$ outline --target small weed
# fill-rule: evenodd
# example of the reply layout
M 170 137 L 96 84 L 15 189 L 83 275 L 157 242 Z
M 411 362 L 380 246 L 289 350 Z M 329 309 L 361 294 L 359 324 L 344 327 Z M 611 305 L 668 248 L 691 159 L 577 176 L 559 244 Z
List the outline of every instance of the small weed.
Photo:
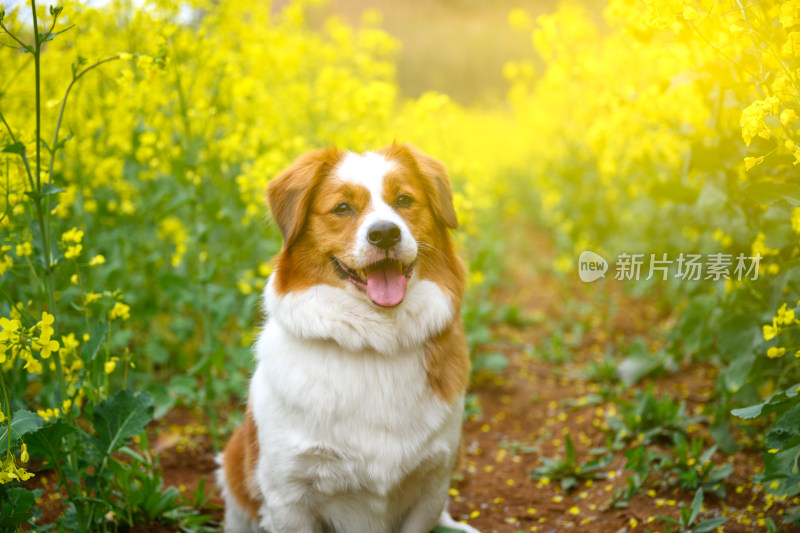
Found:
M 474 417 L 479 417 L 482 413 L 482 407 L 480 402 L 480 398 L 478 394 L 470 394 L 465 397 L 465 406 L 463 416 L 464 420 Z
M 589 394 L 575 398 L 567 398 L 561 401 L 562 405 L 575 409 L 576 408 L 599 405 L 604 402 L 604 398 L 597 394 Z
M 540 447 L 535 445 L 527 445 L 515 440 L 513 441 L 504 441 L 500 442 L 499 446 L 514 455 L 523 454 L 531 454 L 540 451 Z
M 688 441 L 681 435 L 677 435 L 675 446 L 675 461 L 672 466 L 671 471 L 677 476 L 679 485 L 684 488 L 694 489 L 701 488 L 722 498 L 726 495 L 725 489 L 722 483 L 730 474 L 733 470 L 732 464 L 727 463 L 721 466 L 717 466 L 712 462 L 712 458 L 718 447 L 714 446 L 704 450 L 704 443 L 702 439 L 692 439 Z
M 641 445 L 626 451 L 627 462 L 625 468 L 634 474 L 626 477 L 626 486 L 615 491 L 609 505 L 613 507 L 627 507 L 627 501 L 642 491 L 646 483 L 651 480 L 657 485 L 664 487 L 677 485 L 687 489 L 700 489 L 712 493 L 721 498 L 725 498 L 726 492 L 722 482 L 733 472 L 732 464 L 716 465 L 711 460 L 716 450 L 716 445 L 704 450 L 704 443 L 702 439 L 692 439 L 689 443 L 682 434 L 677 434 L 675 444 L 670 453 L 660 451 Z
M 660 470 L 663 463 L 666 458 L 663 454 L 642 445 L 636 447 L 626 451 L 627 462 L 624 468 L 633 472 L 635 474 L 626 477 L 626 486 L 620 488 L 615 491 L 608 505 L 617 508 L 622 508 L 627 507 L 627 500 L 629 500 L 637 494 L 641 492 L 653 468 Z
M 680 516 L 678 520 L 664 516 L 658 515 L 654 517 L 665 522 L 666 533 L 703 533 L 713 531 L 718 527 L 727 522 L 728 518 L 720 517 L 707 520 L 695 524 L 700 512 L 703 502 L 703 490 L 698 488 L 690 508 L 682 503 L 680 509 Z M 670 525 L 675 525 L 678 529 L 673 530 Z
M 604 475 L 599 471 L 610 462 L 611 456 L 607 455 L 580 465 L 576 459 L 574 448 L 571 438 L 568 434 L 565 438 L 565 457 L 558 459 L 552 459 L 544 457 L 539 458 L 544 465 L 530 474 L 533 479 L 549 478 L 555 480 L 560 480 L 562 489 L 566 492 L 570 492 L 578 487 L 581 480 L 590 480 L 603 479 Z
M 539 359 L 551 363 L 563 363 L 571 360 L 576 348 L 580 346 L 582 342 L 584 334 L 584 327 L 580 324 L 576 324 L 569 327 L 558 326 L 551 336 L 542 342 L 539 347 L 529 347 L 526 351 L 526 355 L 533 359 Z
M 602 361 L 590 361 L 583 373 L 584 377 L 593 382 L 603 384 L 615 384 L 620 382 L 620 378 L 618 368 L 618 363 L 607 350 Z
M 509 363 L 508 359 L 503 353 L 489 353 L 475 356 L 473 362 L 473 373 L 487 371 L 493 374 L 499 373 L 506 369 Z
M 607 420 L 609 426 L 613 433 L 614 449 L 621 449 L 625 442 L 637 440 L 644 444 L 661 443 L 667 444 L 676 442 L 676 435 L 687 435 L 687 426 L 700 420 L 700 417 L 691 418 L 686 415 L 684 402 L 678 403 L 667 395 L 657 398 L 652 391 L 652 386 L 643 392 L 637 391 L 633 402 L 622 402 L 618 415 L 610 416 Z

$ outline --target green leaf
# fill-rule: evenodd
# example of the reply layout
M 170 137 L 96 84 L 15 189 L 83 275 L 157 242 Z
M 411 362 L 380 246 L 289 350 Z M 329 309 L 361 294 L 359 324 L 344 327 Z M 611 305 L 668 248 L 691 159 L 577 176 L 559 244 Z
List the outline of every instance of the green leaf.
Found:
M 665 516 L 661 515 L 657 515 L 653 518 L 661 520 L 667 523 L 675 525 L 680 525 L 680 522 L 672 518 Z
M 699 350 L 710 343 L 716 332 L 713 324 L 709 324 L 709 318 L 712 314 L 712 312 L 719 304 L 718 298 L 714 295 L 708 294 L 700 294 L 691 299 L 687 307 L 682 314 L 678 332 L 685 346 L 690 350 L 694 352 Z
M 88 60 L 84 57 L 79 55 L 75 62 L 72 63 L 71 66 L 73 77 L 77 76 L 78 72 L 83 66 L 87 64 Z
M 738 445 L 730 430 L 727 420 L 720 418 L 720 420 L 713 423 L 709 429 L 710 434 L 717 446 L 725 453 L 729 455 L 736 453 L 738 450 Z
M 703 496 L 704 498 L 702 487 L 696 491 L 696 492 L 691 505 L 691 513 L 689 517 L 688 523 L 690 524 L 694 522 L 699 514 L 703 503 Z
M 575 452 L 573 443 L 570 436 L 566 434 L 565 441 L 566 460 L 569 465 L 575 464 L 576 460 Z
M 794 206 L 800 205 L 800 185 L 788 183 L 769 182 L 765 182 L 753 183 L 744 189 L 743 194 L 754 199 L 759 203 L 768 205 L 783 200 Z
M 713 212 L 728 202 L 728 197 L 726 193 L 720 190 L 717 186 L 713 184 L 712 180 L 708 180 L 702 188 L 699 194 L 695 205 L 703 212 Z
M 758 321 L 753 318 L 750 314 L 729 315 L 722 319 L 717 334 L 717 345 L 720 351 L 723 355 L 727 356 L 729 361 L 734 361 L 741 357 L 751 354 L 756 343 L 760 338 L 760 330 Z
M 153 400 L 147 392 L 135 392 L 129 388 L 119 392 L 96 406 L 94 414 L 94 425 L 96 433 L 96 443 L 102 454 L 109 455 L 125 444 L 126 440 L 141 432 L 152 419 L 153 411 Z
M 0 530 L 5 531 L 15 531 L 18 525 L 25 523 L 33 516 L 32 510 L 35 505 L 35 499 L 41 495 L 42 490 L 30 491 L 21 487 L 13 487 L 6 489 L 0 486 L 0 502 Z
M 67 142 L 73 138 L 72 134 L 68 135 L 68 136 L 57 141 L 57 143 L 52 147 L 44 140 L 41 141 L 43 145 L 48 152 L 52 154 L 54 150 L 58 150 L 64 147 Z
M 92 324 L 91 328 L 89 341 L 85 344 L 81 350 L 81 357 L 85 363 L 91 362 L 95 359 L 108 331 L 108 323 L 104 321 L 99 321 Z
M 630 350 L 633 352 L 619 364 L 617 370 L 620 379 L 626 386 L 630 387 L 648 375 L 663 367 L 665 359 L 663 352 L 652 354 L 648 350 L 644 352 L 637 350 Z
M 578 488 L 579 484 L 578 479 L 573 476 L 567 476 L 562 479 L 560 483 L 561 488 L 564 493 L 569 493 Z
M 11 418 L 11 426 L 10 443 L 13 444 L 23 435 L 30 432 L 35 431 L 41 427 L 44 422 L 38 414 L 25 410 L 17 410 Z M 0 430 L 0 453 L 5 453 L 8 449 L 9 441 L 8 424 L 3 424 Z
M 704 533 L 709 532 L 714 530 L 718 527 L 724 524 L 729 520 L 725 517 L 717 517 L 701 522 L 692 528 L 692 533 Z
M 64 192 L 64 190 L 50 183 L 45 183 L 42 188 L 41 196 L 53 195 L 58 194 Z
M 793 441 L 780 450 L 775 453 L 768 453 L 764 454 L 764 481 L 781 480 L 780 486 L 774 489 L 770 486 L 772 484 L 765 483 L 773 494 L 785 494 L 790 497 L 800 492 L 800 488 L 798 485 L 798 462 L 800 459 L 800 439 L 793 439 Z
M 499 353 L 494 353 L 490 354 L 486 354 L 475 357 L 473 367 L 475 371 L 486 370 L 496 373 L 502 372 L 509 364 L 508 358 L 504 355 Z
M 777 533 L 778 531 L 777 527 L 771 517 L 768 517 L 766 520 L 767 533 Z
M 53 40 L 57 36 L 75 27 L 75 25 L 72 25 L 62 30 L 54 33 L 44 34 L 40 34 L 39 39 L 40 43 L 44 43 Z
M 77 431 L 75 427 L 60 419 L 44 425 L 34 432 L 28 435 L 25 439 L 30 455 L 41 455 L 46 457 L 55 462 L 64 455 L 64 448 L 62 444 L 64 437 Z
M 753 419 L 758 417 L 761 413 L 763 408 L 766 404 L 766 402 L 761 402 L 763 403 L 757 405 L 751 406 L 744 408 L 735 409 L 731 411 L 733 415 L 743 419 Z
M 795 385 L 785 390 L 775 393 L 766 400 L 758 404 L 743 408 L 731 410 L 731 413 L 735 416 L 745 419 L 752 419 L 762 415 L 765 416 L 783 409 L 790 400 L 796 396 L 800 390 L 800 385 Z
M 780 449 L 784 447 L 792 437 L 800 436 L 800 404 L 796 404 L 775 421 L 772 428 L 767 435 L 766 444 L 768 449 Z
M 728 391 L 736 391 L 742 388 L 746 381 L 752 367 L 756 359 L 752 351 L 750 353 L 742 354 L 732 360 L 728 367 L 721 372 L 725 386 Z
M 172 377 L 168 386 L 169 393 L 181 398 L 191 400 L 198 398 L 201 390 L 198 386 L 198 378 L 187 376 L 177 375 Z
M 13 153 L 21 155 L 25 155 L 25 146 L 22 142 L 18 141 L 4 147 L 0 152 L 1 153 Z

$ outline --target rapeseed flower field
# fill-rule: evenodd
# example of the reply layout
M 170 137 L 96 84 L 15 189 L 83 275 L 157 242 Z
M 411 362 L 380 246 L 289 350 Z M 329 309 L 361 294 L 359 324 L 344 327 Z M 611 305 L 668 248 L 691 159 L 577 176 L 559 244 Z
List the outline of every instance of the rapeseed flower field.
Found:
M 0 530 L 119 531 L 149 523 L 187 532 L 215 530 L 204 483 L 193 496 L 163 481 L 152 430 L 184 408 L 195 414 L 178 439 L 182 448 L 201 435 L 214 451 L 240 420 L 228 413 L 245 395 L 261 290 L 280 245 L 280 232 L 265 219 L 264 191 L 270 180 L 308 149 L 332 145 L 363 152 L 402 139 L 447 163 L 462 228 L 455 234 L 471 274 L 463 313 L 473 357 L 475 394 L 468 396 L 468 476 L 474 486 L 513 463 L 526 479 L 507 477 L 496 490 L 520 496 L 510 517 L 508 496 L 481 494 L 484 503 L 462 502 L 467 485 L 450 490 L 460 517 L 489 530 L 549 531 L 570 526 L 593 528 L 617 512 L 631 531 L 777 531 L 800 525 L 800 395 L 800 0 L 673 0 L 568 2 L 534 11 L 503 4 L 503 31 L 522 36 L 526 48 L 497 68 L 505 81 L 502 96 L 468 104 L 442 91 L 403 92 L 396 72 L 403 43 L 386 31 L 380 10 L 366 9 L 355 23 L 335 14 L 319 18 L 319 2 L 290 2 L 114 0 L 101 4 L 0 3 Z M 519 439 L 497 438 L 490 458 L 482 442 L 515 406 L 518 413 L 532 403 L 545 405 L 541 428 L 519 428 Z M 536 374 L 572 365 L 582 375 L 576 397 L 557 396 L 564 376 L 553 374 L 538 392 L 526 388 Z M 604 277 L 582 282 L 581 254 L 591 250 Z M 752 459 L 746 478 L 731 465 L 742 452 Z M 733 510 L 725 499 L 746 492 L 755 499 Z M 652 503 L 646 516 L 624 513 L 643 498 Z M 623 316 L 626 336 L 607 325 Z M 695 387 L 681 389 L 680 376 L 694 376 Z M 683 402 L 702 387 L 703 402 Z M 660 379 L 676 388 L 651 388 Z

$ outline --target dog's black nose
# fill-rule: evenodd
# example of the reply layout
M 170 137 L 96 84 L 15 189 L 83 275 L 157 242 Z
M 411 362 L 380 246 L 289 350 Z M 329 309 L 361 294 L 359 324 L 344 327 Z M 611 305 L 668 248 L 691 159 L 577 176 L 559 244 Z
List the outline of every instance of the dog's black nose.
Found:
M 367 237 L 370 243 L 384 250 L 388 250 L 401 240 L 401 231 L 399 227 L 392 222 L 386 221 L 375 222 L 369 229 Z

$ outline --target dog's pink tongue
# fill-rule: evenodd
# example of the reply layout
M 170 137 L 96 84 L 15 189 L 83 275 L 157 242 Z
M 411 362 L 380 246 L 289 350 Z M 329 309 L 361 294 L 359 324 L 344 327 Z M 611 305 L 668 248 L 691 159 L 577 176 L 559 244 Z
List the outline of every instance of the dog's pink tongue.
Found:
M 375 304 L 386 307 L 396 306 L 402 302 L 405 296 L 407 285 L 407 278 L 403 275 L 400 263 L 394 263 L 386 262 L 367 273 L 367 293 L 369 297 Z

